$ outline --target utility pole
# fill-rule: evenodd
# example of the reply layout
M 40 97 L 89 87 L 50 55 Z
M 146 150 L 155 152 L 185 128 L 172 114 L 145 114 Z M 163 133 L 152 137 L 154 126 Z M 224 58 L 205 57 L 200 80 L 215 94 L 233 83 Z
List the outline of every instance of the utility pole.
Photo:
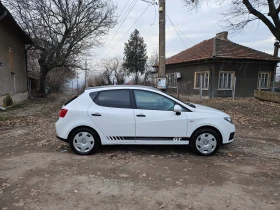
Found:
M 166 61 L 165 56 L 165 30 L 166 20 L 165 15 L 166 17 L 165 6 L 165 0 L 159 0 L 159 65 L 158 76 L 162 81 L 162 79 L 166 81 L 166 77 L 165 64 Z M 160 88 L 164 89 L 166 88 L 162 87 Z
M 276 41 L 274 44 L 274 55 L 272 55 L 276 58 L 278 58 L 279 49 L 280 45 L 279 41 Z M 277 68 L 277 64 L 275 64 L 274 73 L 273 81 L 272 86 L 272 92 L 275 92 L 275 86 L 276 78 Z

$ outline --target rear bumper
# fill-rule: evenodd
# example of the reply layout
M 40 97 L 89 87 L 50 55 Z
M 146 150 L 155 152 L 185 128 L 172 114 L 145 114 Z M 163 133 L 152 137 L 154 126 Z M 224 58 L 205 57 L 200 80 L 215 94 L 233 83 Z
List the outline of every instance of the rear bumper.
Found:
M 64 142 L 69 143 L 68 139 L 65 139 L 60 137 L 56 135 L 56 137 L 60 140 Z

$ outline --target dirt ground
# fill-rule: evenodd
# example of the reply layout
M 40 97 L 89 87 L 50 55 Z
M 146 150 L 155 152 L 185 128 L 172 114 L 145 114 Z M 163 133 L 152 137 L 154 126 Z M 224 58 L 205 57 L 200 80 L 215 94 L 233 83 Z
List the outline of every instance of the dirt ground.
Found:
M 218 108 L 232 115 L 237 127 L 235 142 L 230 145 L 223 146 L 216 155 L 209 157 L 200 157 L 191 153 L 188 147 L 180 146 L 175 147 L 165 146 L 106 146 L 97 154 L 90 156 L 79 156 L 72 153 L 67 144 L 56 139 L 54 124 L 58 118 L 58 113 L 63 101 L 67 100 L 67 96 L 58 96 L 45 99 L 32 99 L 5 112 L 0 112 L 0 209 L 4 210 L 17 209 L 78 209 L 86 210 L 113 209 L 167 209 L 190 210 L 260 209 L 280 209 L 280 104 L 259 101 L 254 99 L 219 99 L 204 101 L 203 104 Z

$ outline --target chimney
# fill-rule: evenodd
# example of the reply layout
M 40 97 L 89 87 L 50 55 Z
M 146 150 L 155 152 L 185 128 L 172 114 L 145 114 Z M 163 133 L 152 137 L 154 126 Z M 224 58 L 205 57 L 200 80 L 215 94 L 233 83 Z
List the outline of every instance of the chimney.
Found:
M 227 40 L 228 36 L 228 32 L 226 31 L 222 32 L 216 34 L 216 38 L 224 40 Z
M 277 40 L 274 44 L 274 55 L 273 56 L 277 58 L 278 56 L 279 46 L 280 46 L 278 41 Z

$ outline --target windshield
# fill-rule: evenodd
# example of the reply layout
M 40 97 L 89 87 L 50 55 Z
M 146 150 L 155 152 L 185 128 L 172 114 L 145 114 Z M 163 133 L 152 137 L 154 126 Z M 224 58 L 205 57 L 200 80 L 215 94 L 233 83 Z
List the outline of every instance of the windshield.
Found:
M 185 104 L 193 108 L 197 108 L 196 107 L 194 104 L 187 102 L 183 102 L 180 100 L 174 97 L 173 96 L 166 93 L 166 94 L 172 98 L 177 100 L 184 104 Z

